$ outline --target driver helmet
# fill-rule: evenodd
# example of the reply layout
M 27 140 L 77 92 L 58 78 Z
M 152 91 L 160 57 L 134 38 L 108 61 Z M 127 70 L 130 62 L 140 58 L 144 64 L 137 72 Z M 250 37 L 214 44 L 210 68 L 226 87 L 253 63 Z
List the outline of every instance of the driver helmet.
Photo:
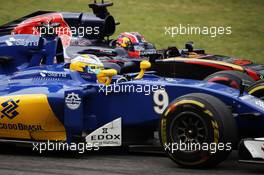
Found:
M 116 46 L 124 48 L 128 53 L 129 56 L 133 58 L 138 58 L 143 56 L 147 56 L 152 54 L 156 54 L 156 50 L 153 44 L 149 43 L 145 40 L 144 36 L 140 34 L 137 32 L 122 32 L 118 37 L 116 41 Z
M 103 64 L 97 56 L 88 54 L 84 54 L 86 55 L 80 55 L 71 60 L 70 66 L 70 70 L 72 70 L 85 73 L 97 74 L 102 70 L 104 69 L 104 65 Z

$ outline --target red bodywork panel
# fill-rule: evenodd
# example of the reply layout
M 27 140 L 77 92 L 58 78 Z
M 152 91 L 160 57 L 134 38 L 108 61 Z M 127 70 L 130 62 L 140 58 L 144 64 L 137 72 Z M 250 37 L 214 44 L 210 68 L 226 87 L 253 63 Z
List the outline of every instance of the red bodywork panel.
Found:
M 32 17 L 24 21 L 17 26 L 13 29 L 12 34 L 29 34 L 40 35 L 40 32 L 38 28 L 42 23 L 47 24 L 56 23 L 60 23 L 60 25 L 57 29 L 56 27 L 56 34 L 61 38 L 64 48 L 66 45 L 66 47 L 70 45 L 71 37 L 72 39 L 72 34 L 70 28 L 66 22 L 64 20 L 62 14 L 58 13 L 49 13 L 47 14 L 41 15 L 34 17 Z

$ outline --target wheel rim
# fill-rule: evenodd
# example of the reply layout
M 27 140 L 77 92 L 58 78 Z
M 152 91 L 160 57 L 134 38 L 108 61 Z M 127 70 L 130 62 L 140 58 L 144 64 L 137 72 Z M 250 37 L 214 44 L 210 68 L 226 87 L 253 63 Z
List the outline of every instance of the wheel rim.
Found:
M 203 118 L 194 112 L 189 111 L 187 112 L 183 112 L 179 114 L 173 119 L 172 124 L 170 129 L 170 133 L 172 138 L 173 143 L 178 143 L 180 142 L 186 144 L 196 143 L 200 144 L 205 143 L 208 139 L 208 131 L 207 126 Z M 195 152 L 198 150 L 186 150 L 183 152 Z

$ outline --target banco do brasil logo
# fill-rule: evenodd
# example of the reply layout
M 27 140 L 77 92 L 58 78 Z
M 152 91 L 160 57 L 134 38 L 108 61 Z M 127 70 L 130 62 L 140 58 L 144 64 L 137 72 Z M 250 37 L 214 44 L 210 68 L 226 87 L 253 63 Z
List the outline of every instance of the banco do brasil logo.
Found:
M 1 118 L 8 117 L 6 118 L 12 119 L 14 118 L 19 114 L 16 109 L 19 107 L 18 104 L 20 100 L 18 100 L 14 101 L 13 99 L 9 99 L 9 100 L 2 103 L 1 104 L 1 108 L 2 108 L 1 112 L 0 116 L 1 114 Z

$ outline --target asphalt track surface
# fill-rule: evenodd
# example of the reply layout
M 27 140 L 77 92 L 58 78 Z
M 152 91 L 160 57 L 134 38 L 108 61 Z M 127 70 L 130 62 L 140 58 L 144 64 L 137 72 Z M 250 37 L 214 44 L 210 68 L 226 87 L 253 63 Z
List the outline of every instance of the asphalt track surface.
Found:
M 37 175 L 41 174 L 45 175 L 50 174 L 66 175 L 67 174 L 73 175 L 77 174 L 84 175 L 94 175 L 105 174 L 109 175 L 116 174 L 128 174 L 145 175 L 149 174 L 166 175 L 172 174 L 181 175 L 216 175 L 239 174 L 243 175 L 246 174 L 264 174 L 264 164 L 255 165 L 251 164 L 241 164 L 236 161 L 237 157 L 236 152 L 232 153 L 229 159 L 215 168 L 208 170 L 197 170 L 180 168 L 172 162 L 172 161 L 162 154 L 131 152 L 116 150 L 109 150 L 93 153 L 87 153 L 83 155 L 78 155 L 71 153 L 50 153 L 40 154 L 32 151 L 31 148 L 17 148 L 9 147 L 0 149 L 0 174 L 30 175 L 37 174 Z

